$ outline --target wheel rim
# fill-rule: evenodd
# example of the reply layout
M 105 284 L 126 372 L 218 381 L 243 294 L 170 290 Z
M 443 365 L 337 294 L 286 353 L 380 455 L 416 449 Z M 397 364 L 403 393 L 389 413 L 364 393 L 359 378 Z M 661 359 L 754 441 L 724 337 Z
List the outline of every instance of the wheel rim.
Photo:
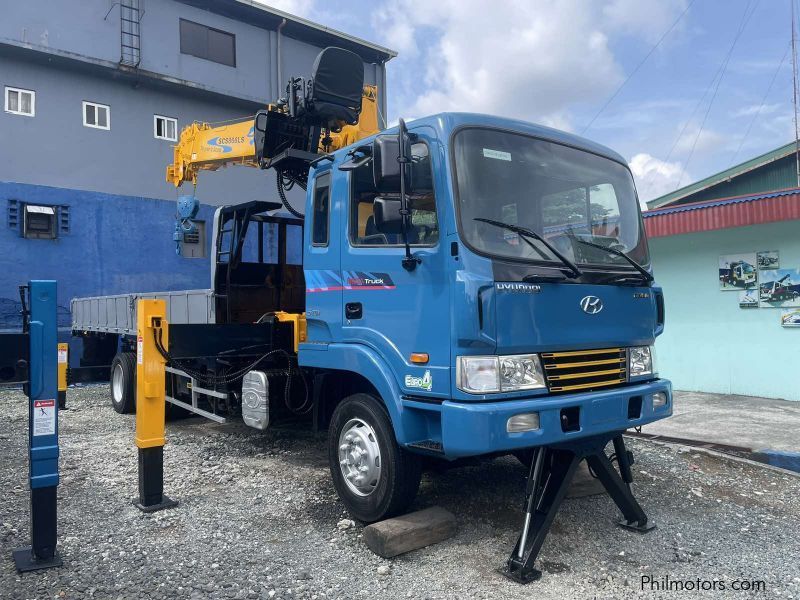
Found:
M 116 404 L 122 403 L 124 383 L 124 376 L 122 366 L 118 363 L 114 369 L 112 376 L 112 398 Z
M 361 496 L 367 496 L 374 492 L 380 479 L 381 469 L 381 461 L 380 450 L 377 437 L 373 428 L 362 419 L 351 419 L 343 427 L 339 437 L 338 453 L 340 469 L 344 480 L 350 490 L 355 494 Z

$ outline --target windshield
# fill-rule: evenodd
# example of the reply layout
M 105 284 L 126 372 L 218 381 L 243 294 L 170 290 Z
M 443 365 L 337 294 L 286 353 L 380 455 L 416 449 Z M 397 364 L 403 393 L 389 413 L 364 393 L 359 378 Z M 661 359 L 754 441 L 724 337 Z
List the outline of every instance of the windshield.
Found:
M 533 239 L 527 244 L 518 233 L 477 219 L 488 219 L 529 229 L 539 234 L 568 259 L 579 265 L 611 266 L 630 269 L 631 265 L 623 258 L 599 248 L 580 243 L 580 240 L 619 250 L 641 265 L 650 263 L 636 195 L 631 175 L 626 167 L 610 159 L 556 143 L 504 131 L 469 127 L 455 134 L 454 146 L 460 228 L 464 241 L 478 252 L 496 257 L 535 262 L 560 262 L 545 244 Z

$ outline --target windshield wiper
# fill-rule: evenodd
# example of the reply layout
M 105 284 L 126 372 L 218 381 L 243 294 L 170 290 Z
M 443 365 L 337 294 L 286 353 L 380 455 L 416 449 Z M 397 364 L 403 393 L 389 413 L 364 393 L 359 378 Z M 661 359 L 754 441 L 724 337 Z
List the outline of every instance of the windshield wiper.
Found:
M 653 275 L 622 251 L 610 247 L 580 239 L 574 235 L 570 235 L 570 239 L 582 244 L 603 250 L 615 255 L 621 257 L 636 269 L 647 283 L 652 283 L 654 279 Z
M 548 249 L 568 268 L 571 273 L 570 277 L 575 278 L 580 277 L 583 273 L 575 264 L 563 255 L 549 242 L 536 232 L 526 228 L 496 220 L 485 218 L 474 218 L 475 221 L 483 222 L 498 227 L 503 228 L 516 233 L 543 258 L 549 258 L 540 251 L 528 238 L 532 238 L 542 243 Z

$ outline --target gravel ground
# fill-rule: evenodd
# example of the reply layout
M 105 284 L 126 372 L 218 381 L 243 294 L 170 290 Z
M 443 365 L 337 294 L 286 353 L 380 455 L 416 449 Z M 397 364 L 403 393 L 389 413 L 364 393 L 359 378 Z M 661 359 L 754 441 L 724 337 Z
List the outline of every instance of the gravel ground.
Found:
M 0 422 L 0 598 L 137 598 L 573 598 L 577 599 L 648 598 L 800 598 L 800 478 L 755 466 L 638 440 L 629 443 L 637 458 L 635 492 L 658 529 L 644 536 L 612 526 L 617 511 L 607 496 L 565 500 L 539 558 L 545 577 L 528 587 L 512 583 L 495 572 L 508 555 L 520 530 L 525 471 L 513 458 L 503 458 L 425 475 L 415 508 L 439 504 L 457 515 L 460 531 L 450 540 L 388 561 L 374 556 L 361 541 L 361 525 L 340 522 L 348 518 L 330 483 L 324 437 L 287 425 L 262 434 L 238 424 L 219 425 L 194 418 L 169 423 L 165 456 L 165 491 L 181 503 L 178 508 L 145 516 L 130 504 L 137 491 L 136 451 L 133 445 L 134 417 L 114 414 L 103 386 L 69 390 L 69 410 L 61 413 L 61 484 L 59 488 L 59 545 L 64 567 L 20 576 L 14 570 L 10 549 L 28 542 L 28 507 L 25 398 L 19 391 L 0 392 L 4 415 Z M 657 580 L 716 581 L 716 592 L 657 592 L 639 585 L 643 574 Z M 731 591 L 734 580 L 765 581 L 765 592 Z

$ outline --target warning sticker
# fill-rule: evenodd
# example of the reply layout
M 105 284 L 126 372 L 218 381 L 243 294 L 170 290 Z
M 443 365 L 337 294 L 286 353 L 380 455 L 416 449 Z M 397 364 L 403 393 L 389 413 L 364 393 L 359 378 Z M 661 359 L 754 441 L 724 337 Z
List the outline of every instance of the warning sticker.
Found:
M 34 400 L 33 415 L 33 436 L 51 435 L 55 435 L 56 416 L 55 399 L 45 399 L 43 400 Z
M 142 336 L 138 336 L 137 343 L 137 364 L 143 364 L 143 340 Z
M 59 345 L 58 350 L 58 363 L 61 364 L 66 364 L 67 362 L 67 353 L 68 351 L 66 345 L 62 346 L 63 345 Z

